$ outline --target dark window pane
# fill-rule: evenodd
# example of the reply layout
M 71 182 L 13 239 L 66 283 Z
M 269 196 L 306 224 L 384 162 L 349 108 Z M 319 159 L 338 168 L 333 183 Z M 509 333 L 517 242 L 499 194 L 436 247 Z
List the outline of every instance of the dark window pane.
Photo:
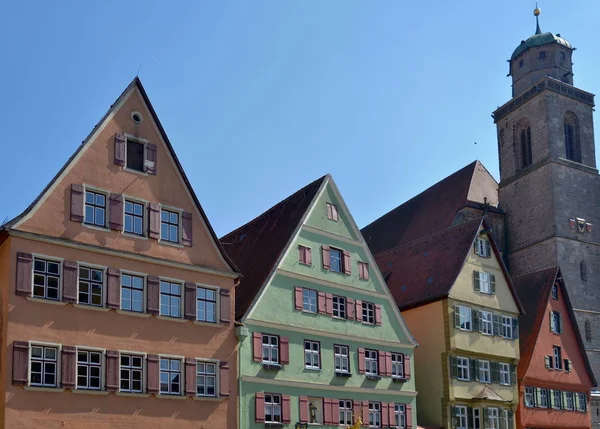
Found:
M 127 140 L 127 168 L 138 171 L 143 171 L 144 159 L 144 146 L 141 144 L 133 141 Z

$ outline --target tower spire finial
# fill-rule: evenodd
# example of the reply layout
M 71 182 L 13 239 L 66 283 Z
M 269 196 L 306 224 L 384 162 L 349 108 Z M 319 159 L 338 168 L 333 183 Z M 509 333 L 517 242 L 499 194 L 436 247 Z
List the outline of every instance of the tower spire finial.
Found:
M 541 14 L 541 10 L 538 6 L 538 4 L 536 1 L 536 7 L 534 10 L 534 14 L 536 18 L 536 30 L 535 34 L 541 34 L 542 32 L 540 28 L 539 21 L 539 15 Z

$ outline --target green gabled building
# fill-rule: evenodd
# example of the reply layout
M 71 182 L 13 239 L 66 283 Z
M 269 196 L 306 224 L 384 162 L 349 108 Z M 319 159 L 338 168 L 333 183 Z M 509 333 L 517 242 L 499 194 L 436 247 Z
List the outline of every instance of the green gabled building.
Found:
M 245 225 L 221 238 L 224 248 L 244 276 L 236 291 L 237 334 L 239 339 L 239 429 L 273 427 L 293 428 L 296 423 L 308 423 L 312 427 L 346 426 L 355 423 L 360 416 L 366 426 L 416 428 L 416 399 L 413 352 L 417 344 L 409 332 L 364 240 L 331 176 L 327 175 L 303 188 Z

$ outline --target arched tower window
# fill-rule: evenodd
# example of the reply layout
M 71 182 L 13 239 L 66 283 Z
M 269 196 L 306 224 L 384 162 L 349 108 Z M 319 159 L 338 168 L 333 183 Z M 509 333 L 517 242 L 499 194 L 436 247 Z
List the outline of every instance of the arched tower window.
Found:
M 564 119 L 564 128 L 565 142 L 566 158 L 573 161 L 577 162 L 581 162 L 581 152 L 579 136 L 579 132 L 578 121 L 576 115 L 572 112 L 566 112 Z
M 587 266 L 585 260 L 582 260 L 580 263 L 580 270 L 581 280 L 585 282 L 587 282 L 588 278 L 587 270 Z
M 528 125 L 520 131 L 520 137 L 521 161 L 521 168 L 529 167 L 532 163 L 532 154 L 531 133 L 531 129 L 529 125 Z
M 587 342 L 591 342 L 592 338 L 591 327 L 590 322 L 586 320 L 584 326 L 585 324 L 585 334 L 586 340 Z

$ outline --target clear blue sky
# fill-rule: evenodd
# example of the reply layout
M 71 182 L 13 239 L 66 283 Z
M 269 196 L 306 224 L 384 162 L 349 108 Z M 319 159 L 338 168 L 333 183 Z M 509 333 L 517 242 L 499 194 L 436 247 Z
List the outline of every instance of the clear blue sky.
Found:
M 516 0 L 490 1 L 309 0 L 293 1 L 227 0 L 171 1 L 6 1 L 0 15 L 0 119 L 2 159 L 0 170 L 0 220 L 15 216 L 31 202 L 64 163 L 138 71 L 153 104 L 219 237 L 244 223 L 327 171 L 333 175 L 359 226 L 363 226 L 474 159 L 480 159 L 497 179 L 498 175 L 497 147 L 491 111 L 511 98 L 506 60 L 520 41 L 534 33 L 533 1 Z M 600 3 L 596 0 L 542 0 L 541 29 L 560 33 L 578 48 L 574 56 L 576 85 L 591 92 L 600 93 L 598 33 Z

